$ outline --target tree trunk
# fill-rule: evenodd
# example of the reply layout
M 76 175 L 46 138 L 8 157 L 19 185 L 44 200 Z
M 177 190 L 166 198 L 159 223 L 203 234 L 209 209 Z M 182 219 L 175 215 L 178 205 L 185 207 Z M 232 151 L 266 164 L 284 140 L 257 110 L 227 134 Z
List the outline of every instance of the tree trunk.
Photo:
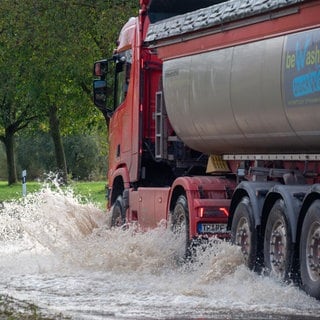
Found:
M 5 135 L 2 140 L 4 142 L 6 153 L 7 163 L 8 181 L 8 185 L 13 185 L 11 184 L 17 183 L 17 176 L 15 159 L 14 150 L 14 133 L 10 132 L 11 131 L 6 130 Z
M 67 168 L 65 154 L 61 136 L 60 131 L 60 125 L 58 117 L 57 112 L 58 111 L 56 106 L 50 106 L 49 109 L 49 118 L 50 130 L 51 136 L 53 140 L 55 151 L 56 160 L 57 166 L 59 173 L 59 178 L 63 179 L 62 180 L 62 183 L 67 183 Z

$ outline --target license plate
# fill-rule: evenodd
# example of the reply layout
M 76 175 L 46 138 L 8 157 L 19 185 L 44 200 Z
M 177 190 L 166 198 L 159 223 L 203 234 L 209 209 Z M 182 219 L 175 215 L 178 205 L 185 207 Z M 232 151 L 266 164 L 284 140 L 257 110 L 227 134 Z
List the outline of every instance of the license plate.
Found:
M 205 223 L 201 223 L 199 224 L 198 225 L 198 233 L 212 233 L 216 234 L 219 233 L 226 233 L 227 231 L 227 224 L 217 224 Z

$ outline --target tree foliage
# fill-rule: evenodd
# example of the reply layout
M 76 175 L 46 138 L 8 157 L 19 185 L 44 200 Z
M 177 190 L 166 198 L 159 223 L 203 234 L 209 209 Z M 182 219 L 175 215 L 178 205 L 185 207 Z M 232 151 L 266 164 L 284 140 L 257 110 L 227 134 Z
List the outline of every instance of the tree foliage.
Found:
M 34 0 L 22 1 L 2 0 L 0 15 L 0 138 L 6 148 L 9 184 L 15 182 L 16 178 L 14 162 L 14 136 L 28 125 L 28 130 L 51 132 L 56 148 L 56 159 L 60 159 L 58 154 L 64 151 L 61 136 L 87 132 L 101 128 L 103 124 L 102 116 L 93 106 L 91 99 L 92 67 L 94 61 L 111 55 L 120 29 L 129 17 L 137 14 L 138 6 L 138 0 L 72 0 Z M 57 162 L 58 167 L 63 166 L 63 159 Z
M 78 134 L 62 137 L 65 148 L 65 153 L 68 166 L 68 176 L 77 180 L 89 180 L 104 179 L 107 169 L 106 154 L 100 151 L 106 148 L 105 143 L 105 139 L 95 135 Z M 55 155 L 53 146 L 53 142 L 48 133 L 42 134 L 33 133 L 23 136 L 17 136 L 17 166 L 20 171 L 27 170 L 28 180 L 33 180 L 42 177 L 46 173 L 55 171 Z M 1 149 L 0 156 L 1 158 Z M 1 170 L 0 173 L 1 178 Z

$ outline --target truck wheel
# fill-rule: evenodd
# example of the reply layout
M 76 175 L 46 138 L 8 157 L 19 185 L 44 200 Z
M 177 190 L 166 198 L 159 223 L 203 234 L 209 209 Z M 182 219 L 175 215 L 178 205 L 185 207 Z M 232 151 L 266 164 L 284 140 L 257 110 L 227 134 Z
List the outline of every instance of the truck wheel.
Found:
M 316 200 L 310 207 L 307 212 L 306 216 L 303 223 L 300 242 L 300 260 L 301 276 L 302 286 L 305 291 L 312 296 L 320 300 L 320 200 Z
M 292 271 L 294 250 L 293 249 L 292 234 L 285 212 L 285 206 L 283 200 L 277 200 L 271 210 L 267 221 L 264 239 L 264 261 L 267 273 L 271 273 L 275 275 L 280 279 L 285 281 L 289 279 L 290 273 Z
M 124 206 L 123 197 L 120 195 L 119 195 L 116 200 L 111 210 L 111 227 L 120 227 L 124 225 L 126 221 Z
M 237 245 L 240 246 L 243 254 L 245 263 L 248 268 L 252 269 L 255 267 L 257 255 L 257 231 L 255 227 L 252 208 L 250 201 L 248 197 L 243 197 L 237 206 L 235 210 L 231 228 L 231 232 L 232 242 Z
M 189 214 L 186 196 L 182 195 L 178 197 L 178 198 L 175 205 L 172 216 L 172 228 L 173 232 L 180 233 L 180 231 L 185 240 L 185 248 L 184 255 L 185 257 L 189 257 L 191 255 L 189 245 L 190 245 L 189 234 Z

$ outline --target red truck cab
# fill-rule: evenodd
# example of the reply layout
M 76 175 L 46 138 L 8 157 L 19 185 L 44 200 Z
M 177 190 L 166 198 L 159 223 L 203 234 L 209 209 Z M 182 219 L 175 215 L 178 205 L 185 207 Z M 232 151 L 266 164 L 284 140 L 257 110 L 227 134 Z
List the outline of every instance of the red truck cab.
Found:
M 94 83 L 95 104 L 110 118 L 109 129 L 109 163 L 108 178 L 109 188 L 108 205 L 112 212 L 112 225 L 130 222 L 138 222 L 143 229 L 154 228 L 163 220 L 170 221 L 176 225 L 185 225 L 187 239 L 202 235 L 216 235 L 220 237 L 227 237 L 226 226 L 231 194 L 235 186 L 233 179 L 206 176 L 207 157 L 187 147 L 176 135 L 170 124 L 166 111 L 162 85 L 162 63 L 155 51 L 149 48 L 144 43 L 150 21 L 147 12 L 148 1 L 141 1 L 141 8 L 138 18 L 130 18 L 121 31 L 113 58 L 96 62 L 94 70 L 97 78 Z M 106 108 L 107 81 L 111 81 L 109 69 L 114 66 L 113 107 Z

